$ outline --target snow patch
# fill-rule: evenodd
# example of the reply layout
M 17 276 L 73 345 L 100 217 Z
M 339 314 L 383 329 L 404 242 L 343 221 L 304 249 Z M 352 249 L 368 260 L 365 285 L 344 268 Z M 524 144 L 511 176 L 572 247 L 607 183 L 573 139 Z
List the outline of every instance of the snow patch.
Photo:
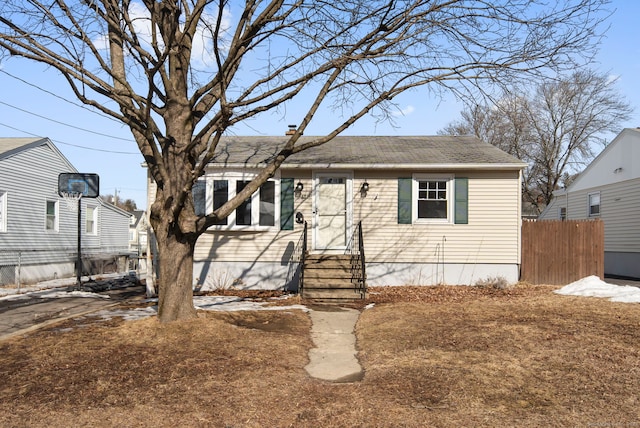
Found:
M 616 285 L 604 282 L 598 276 L 589 276 L 569 284 L 553 292 L 563 295 L 569 295 L 591 297 L 607 298 L 611 301 L 615 302 L 632 303 L 640 303 L 640 288 L 628 285 Z

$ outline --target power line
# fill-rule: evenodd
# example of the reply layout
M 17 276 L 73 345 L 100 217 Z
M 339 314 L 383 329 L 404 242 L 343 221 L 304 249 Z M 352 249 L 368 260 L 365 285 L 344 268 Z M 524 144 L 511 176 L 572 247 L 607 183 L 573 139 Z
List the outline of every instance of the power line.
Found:
M 10 107 L 17 110 L 40 118 L 62 125 L 79 130 L 97 135 L 103 136 L 123 141 L 130 142 L 134 142 L 130 139 L 122 138 L 94 131 L 59 121 L 40 115 L 18 107 L 12 105 L 4 102 L 0 101 L 0 104 Z
M 118 123 L 121 123 L 115 119 L 109 116 L 88 108 L 83 105 L 75 103 L 50 91 L 16 76 L 0 68 L 0 72 L 12 78 L 37 89 L 74 106 L 88 111 Z M 0 101 L 1 104 L 46 120 L 83 131 L 124 141 L 133 142 L 131 140 L 113 136 L 82 128 L 42 116 Z M 84 146 L 68 143 L 58 140 L 51 140 L 58 144 L 70 146 L 87 150 L 116 154 L 135 155 L 139 155 L 139 152 L 131 152 L 101 149 Z M 0 122 L 1 126 L 18 131 L 24 134 L 36 137 L 41 137 L 41 136 Z
M 0 68 L 0 72 L 8 76 L 25 84 L 48 94 L 63 101 L 76 107 L 84 109 L 92 113 L 113 121 L 120 124 L 120 121 L 110 116 L 98 111 L 93 110 L 82 104 L 79 104 L 65 98 L 57 94 L 25 80 L 10 73 Z
M 137 155 L 141 154 L 138 152 L 129 152 L 100 149 L 78 145 L 69 143 L 63 142 L 59 140 L 52 140 L 54 143 L 59 144 L 70 146 L 87 150 L 116 154 Z M 40 135 L 34 134 L 20 129 L 0 122 L 0 125 L 5 127 L 31 136 L 38 137 L 43 137 Z

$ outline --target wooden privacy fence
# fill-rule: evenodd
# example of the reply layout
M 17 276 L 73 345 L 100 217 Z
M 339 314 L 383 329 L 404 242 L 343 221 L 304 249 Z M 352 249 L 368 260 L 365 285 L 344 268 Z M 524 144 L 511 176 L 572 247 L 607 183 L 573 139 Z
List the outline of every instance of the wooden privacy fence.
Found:
M 534 284 L 564 285 L 591 275 L 596 275 L 602 279 L 604 275 L 604 223 L 601 219 L 594 220 L 536 221 L 524 220 L 522 227 L 522 259 L 520 280 Z

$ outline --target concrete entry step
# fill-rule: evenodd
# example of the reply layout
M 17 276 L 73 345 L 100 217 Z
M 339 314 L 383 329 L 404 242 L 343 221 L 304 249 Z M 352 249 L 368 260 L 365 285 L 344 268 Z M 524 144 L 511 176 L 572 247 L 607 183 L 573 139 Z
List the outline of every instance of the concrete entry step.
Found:
M 318 254 L 310 254 L 305 258 L 304 271 L 304 279 L 301 296 L 306 299 L 311 299 L 324 302 L 346 302 L 364 299 L 366 293 L 361 288 L 361 284 L 353 279 L 353 276 L 358 274 L 358 266 L 352 266 L 352 255 Z M 356 272 L 352 271 L 355 267 Z

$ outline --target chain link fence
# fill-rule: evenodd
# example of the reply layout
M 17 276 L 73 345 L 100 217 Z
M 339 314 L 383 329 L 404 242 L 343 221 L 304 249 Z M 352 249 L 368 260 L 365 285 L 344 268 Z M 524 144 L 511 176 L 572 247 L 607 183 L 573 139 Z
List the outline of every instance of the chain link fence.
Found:
M 76 274 L 77 253 L 75 249 L 60 248 L 62 249 L 42 249 L 11 251 L 0 250 L 0 287 L 9 288 L 15 287 L 17 288 L 42 281 L 66 278 L 74 278 Z M 89 252 L 83 249 L 82 258 L 82 269 L 81 276 L 85 276 L 123 272 L 129 271 L 131 254 L 112 252 Z

